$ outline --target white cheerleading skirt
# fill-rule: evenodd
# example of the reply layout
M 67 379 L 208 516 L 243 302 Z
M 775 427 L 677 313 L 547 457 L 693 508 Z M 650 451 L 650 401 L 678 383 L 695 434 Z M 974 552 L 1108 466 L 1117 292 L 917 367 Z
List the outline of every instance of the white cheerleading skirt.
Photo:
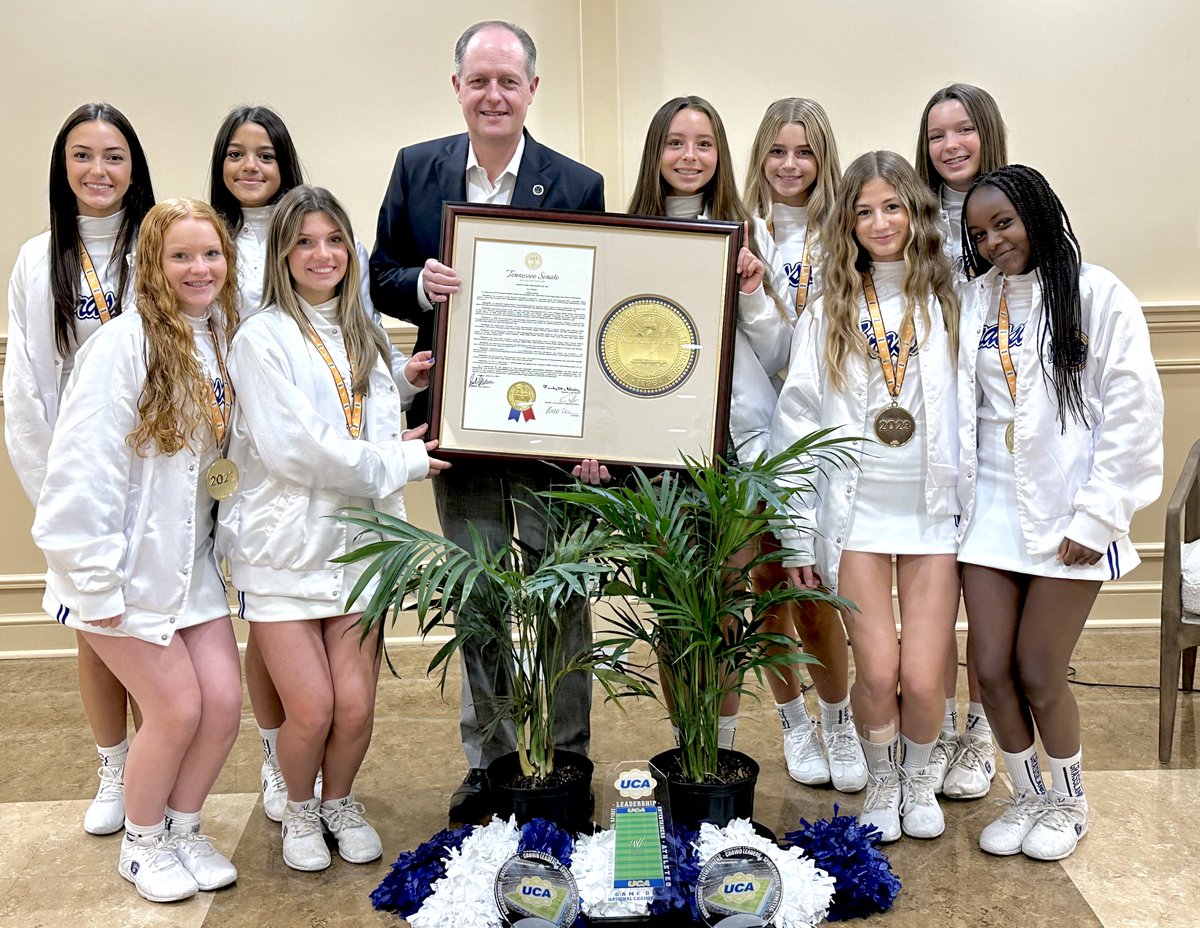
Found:
M 926 472 L 924 431 L 927 423 L 919 418 L 914 436 L 905 446 L 893 447 L 875 443 L 867 445 L 859 460 L 861 469 L 854 496 L 843 550 L 895 554 L 954 554 L 957 550 L 955 520 L 951 517 L 930 517 L 927 511 L 924 486 Z
M 959 550 L 959 562 L 1036 576 L 1084 580 L 1108 580 L 1117 579 L 1140 562 L 1127 536 L 1111 544 L 1096 565 L 1067 567 L 1057 560 L 1058 540 L 1052 549 L 1030 554 L 1020 527 L 1016 488 L 1015 459 L 1008 451 L 1005 440 L 1006 422 L 978 420 L 978 452 L 975 509 Z

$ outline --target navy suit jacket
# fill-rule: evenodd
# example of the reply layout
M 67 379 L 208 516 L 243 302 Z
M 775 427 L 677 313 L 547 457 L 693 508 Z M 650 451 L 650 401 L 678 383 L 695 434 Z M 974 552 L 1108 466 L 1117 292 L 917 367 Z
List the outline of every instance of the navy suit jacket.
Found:
M 465 203 L 468 136 L 464 133 L 403 148 L 398 154 L 379 215 L 375 246 L 370 259 L 371 296 L 376 309 L 385 314 L 415 323 L 418 329 L 416 350 L 432 349 L 435 327 L 435 312 L 427 311 L 419 304 L 417 290 L 420 273 L 427 259 L 441 256 L 442 204 Z M 526 131 L 525 146 L 511 203 L 511 207 L 604 211 L 603 179 L 599 173 L 536 142 Z M 428 421 L 431 390 L 418 394 L 407 416 L 410 427 Z

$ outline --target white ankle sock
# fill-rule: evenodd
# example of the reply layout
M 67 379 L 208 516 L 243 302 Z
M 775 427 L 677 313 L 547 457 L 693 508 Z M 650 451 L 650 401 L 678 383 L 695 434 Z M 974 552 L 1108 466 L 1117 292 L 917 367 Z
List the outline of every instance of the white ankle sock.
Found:
M 738 714 L 734 714 L 729 716 L 719 716 L 718 743 L 718 748 L 733 750 L 738 718 Z
M 981 703 L 970 702 L 968 708 L 967 722 L 965 732 L 983 739 L 990 739 L 992 731 Z
M 827 703 L 818 697 L 822 728 L 829 732 L 835 727 L 847 723 L 852 717 L 849 697 L 848 695 L 836 703 Z
M 277 765 L 276 744 L 276 740 L 278 735 L 279 729 L 265 729 L 260 726 L 258 728 L 265 758 L 274 761 Z
M 138 825 L 133 823 L 126 817 L 125 822 L 125 831 L 127 839 L 137 841 L 144 844 L 148 844 L 159 835 L 166 832 L 165 817 L 153 825 Z
M 1031 793 L 1043 795 L 1047 792 L 1041 772 L 1035 745 L 1031 745 L 1021 752 L 1011 753 L 999 750 L 1013 783 L 1014 793 Z
M 1063 796 L 1079 797 L 1084 795 L 1082 780 L 1081 749 L 1072 756 L 1067 758 L 1047 757 L 1052 776 L 1052 789 L 1054 793 Z
M 775 703 L 780 718 L 782 729 L 786 732 L 794 728 L 810 728 L 814 723 L 806 708 L 803 694 L 786 703 Z
M 957 734 L 958 718 L 957 707 L 955 698 L 946 698 L 945 713 L 942 725 L 942 731 L 947 734 Z
M 872 741 L 860 734 L 859 738 L 869 770 L 876 776 L 882 776 L 896 768 L 899 742 L 899 736 L 895 736 L 889 740 L 880 742 Z
M 903 768 L 909 772 L 920 770 L 928 766 L 933 749 L 937 742 L 936 740 L 926 743 L 915 743 L 902 734 L 900 739 L 904 749 L 903 756 Z
M 102 766 L 119 766 L 124 764 L 126 759 L 129 747 L 128 739 L 124 739 L 117 745 L 110 747 L 105 747 L 97 744 L 97 750 Z
M 166 832 L 174 834 L 187 834 L 198 833 L 200 829 L 201 816 L 199 811 L 187 813 L 177 811 L 168 806 L 165 813 Z

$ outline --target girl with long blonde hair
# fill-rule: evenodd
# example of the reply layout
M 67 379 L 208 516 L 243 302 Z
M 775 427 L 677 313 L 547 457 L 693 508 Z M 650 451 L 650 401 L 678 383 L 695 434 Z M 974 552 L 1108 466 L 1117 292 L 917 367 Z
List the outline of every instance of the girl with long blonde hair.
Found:
M 44 608 L 60 621 L 86 634 L 93 649 L 141 705 L 144 719 L 124 764 L 125 828 L 117 869 L 147 900 L 173 901 L 233 883 L 238 872 L 200 831 L 200 810 L 235 740 L 241 709 L 240 667 L 223 581 L 214 552 L 213 480 L 227 469 L 223 448 L 233 400 L 225 365 L 226 346 L 237 320 L 236 253 L 221 221 L 208 205 L 177 198 L 152 207 L 141 224 L 135 262 L 137 312 L 115 318 L 83 346 L 66 389 L 34 525 L 34 536 L 49 564 Z
M 861 819 L 878 827 L 887 842 L 908 835 L 932 839 L 945 829 L 928 768 L 943 709 L 941 672 L 959 597 L 955 536 L 957 443 L 953 427 L 958 308 L 950 264 L 941 248 L 936 201 L 904 159 L 890 151 L 864 153 L 848 167 L 822 231 L 824 284 L 820 296 L 798 320 L 790 364 L 771 429 L 771 451 L 779 452 L 813 429 L 826 428 L 855 439 L 860 466 L 830 471 L 819 478 L 816 503 L 797 501 L 793 525 L 783 530 L 784 564 L 791 583 L 811 589 L 823 583 L 857 606 L 842 612 L 857 667 L 850 698 L 869 775 Z M 891 597 L 894 556 L 904 638 L 898 645 Z M 815 515 L 817 536 L 803 534 Z
M 768 253 L 768 262 L 781 265 L 787 280 L 786 300 L 799 316 L 819 292 L 819 226 L 832 208 L 841 171 L 836 142 L 825 110 L 814 100 L 793 97 L 774 101 L 765 112 L 753 141 L 745 188 L 745 205 L 753 215 L 758 237 L 776 246 Z M 791 635 L 797 632 L 807 651 L 821 662 L 807 665 L 819 697 L 820 721 L 812 718 L 805 707 L 798 671 L 784 667 L 782 676 L 769 677 L 784 733 L 784 753 L 791 778 L 808 786 L 831 782 L 839 791 L 854 792 L 866 785 L 867 770 L 853 724 L 848 692 L 848 654 L 844 628 L 839 613 L 830 606 L 805 603 L 786 606 L 770 619 L 772 630 Z M 775 563 L 759 569 L 754 581 L 766 589 L 787 581 L 781 565 Z
M 331 563 L 354 543 L 355 532 L 332 517 L 346 506 L 365 506 L 404 518 L 403 485 L 449 466 L 427 455 L 437 444 L 421 440 L 427 426 L 401 433 L 401 402 L 427 386 L 433 359 L 427 351 L 408 359 L 394 356 L 386 335 L 369 313 L 360 293 L 361 268 L 349 219 L 340 203 L 325 189 L 301 185 L 286 193 L 276 208 L 269 227 L 263 309 L 243 322 L 231 347 L 230 370 L 240 396 L 229 455 L 241 474 L 241 489 L 222 506 L 221 550 L 229 559 L 241 617 L 251 621 L 270 676 L 277 686 L 286 713 L 275 746 L 287 793 L 282 829 L 284 863 L 296 870 L 315 871 L 331 865 L 324 830 L 334 835 L 342 859 L 363 864 L 381 856 L 381 841 L 353 795 L 353 783 L 370 743 L 380 655 L 379 633 L 364 641 L 355 628 L 360 614 L 346 612 L 345 601 L 362 570 Z M 323 801 L 314 795 L 318 770 L 323 774 Z

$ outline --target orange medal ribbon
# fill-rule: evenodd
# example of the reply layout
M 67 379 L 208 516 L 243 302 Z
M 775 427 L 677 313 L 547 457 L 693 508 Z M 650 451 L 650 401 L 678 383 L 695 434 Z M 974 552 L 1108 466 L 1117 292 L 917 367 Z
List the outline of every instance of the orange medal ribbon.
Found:
M 893 403 L 876 413 L 873 427 L 880 442 L 893 447 L 899 447 L 909 442 L 915 433 L 915 419 L 909 411 L 899 405 L 898 400 L 909 358 L 914 329 L 912 319 L 908 320 L 902 325 L 898 357 L 893 367 L 887 336 L 872 277 L 868 272 L 862 275 L 863 289 L 876 341 L 876 346 L 886 384 Z
M 352 439 L 358 439 L 361 430 L 363 394 L 354 394 L 352 402 L 350 392 L 340 372 L 318 333 L 309 321 L 305 319 L 303 326 L 306 335 L 327 365 L 331 373 L 342 404 L 348 431 Z M 351 362 L 350 378 L 352 383 L 354 378 L 353 362 Z
M 1008 390 L 1015 407 L 1017 395 L 1017 375 L 1012 360 L 1010 350 L 1010 340 L 1009 317 L 1006 296 L 1002 288 L 998 314 L 997 337 L 998 351 Z M 1015 454 L 1015 421 L 1009 423 L 1005 431 L 1005 438 L 1006 446 L 1010 454 Z
M 798 317 L 806 308 L 812 273 L 812 266 L 810 256 L 810 238 L 811 226 L 806 226 L 801 263 L 800 275 L 798 280 L 795 306 Z M 769 234 L 774 238 L 774 223 L 773 219 L 767 222 Z
M 107 299 L 95 268 L 88 252 L 82 241 L 78 241 L 81 266 L 92 295 L 102 325 L 110 321 L 112 317 L 107 304 Z

